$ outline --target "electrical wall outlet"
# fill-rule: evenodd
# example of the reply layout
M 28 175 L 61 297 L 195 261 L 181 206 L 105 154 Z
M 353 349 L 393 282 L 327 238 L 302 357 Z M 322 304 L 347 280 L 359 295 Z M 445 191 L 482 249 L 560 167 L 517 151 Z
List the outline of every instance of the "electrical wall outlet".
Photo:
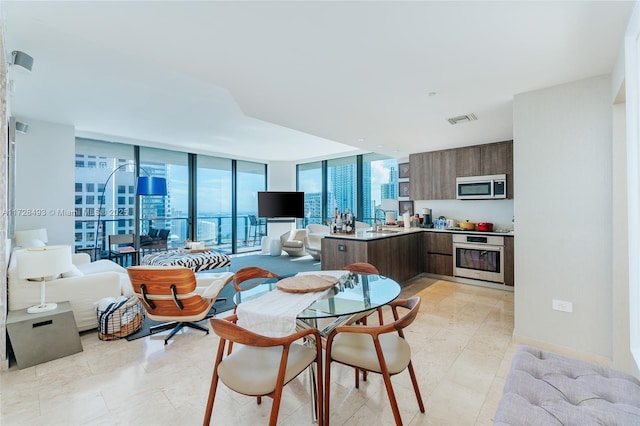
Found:
M 572 302 L 560 300 L 553 299 L 552 302 L 552 309 L 559 311 L 567 312 L 571 313 L 573 310 Z

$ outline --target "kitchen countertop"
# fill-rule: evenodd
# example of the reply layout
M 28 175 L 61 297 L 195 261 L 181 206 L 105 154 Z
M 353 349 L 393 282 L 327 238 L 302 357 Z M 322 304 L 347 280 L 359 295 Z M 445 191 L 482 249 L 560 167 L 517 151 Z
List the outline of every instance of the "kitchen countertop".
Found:
M 353 234 L 333 234 L 325 235 L 325 238 L 348 239 L 353 240 L 366 241 L 394 237 L 419 232 L 430 232 L 463 234 L 486 235 L 514 237 L 514 231 L 502 231 L 484 232 L 455 229 L 440 229 L 415 227 L 407 228 L 401 227 L 385 226 L 382 231 L 372 232 L 372 228 L 368 228 L 360 230 Z

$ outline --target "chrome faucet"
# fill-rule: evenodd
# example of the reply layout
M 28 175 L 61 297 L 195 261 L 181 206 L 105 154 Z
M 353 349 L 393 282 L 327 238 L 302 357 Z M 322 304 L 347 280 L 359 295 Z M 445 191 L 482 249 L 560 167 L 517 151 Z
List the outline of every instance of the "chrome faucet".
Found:
M 374 215 L 374 223 L 373 230 L 376 231 L 381 231 L 384 222 L 384 218 L 385 214 L 386 214 L 384 210 L 380 208 L 379 208 L 375 210 Z M 378 223 L 377 219 L 377 215 L 378 211 L 382 211 L 383 213 L 383 219 Z

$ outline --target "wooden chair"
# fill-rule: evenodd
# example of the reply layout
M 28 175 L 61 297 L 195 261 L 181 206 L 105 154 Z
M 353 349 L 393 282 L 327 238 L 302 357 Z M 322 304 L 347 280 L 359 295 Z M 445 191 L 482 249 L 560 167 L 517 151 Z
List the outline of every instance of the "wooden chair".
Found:
M 343 270 L 347 270 L 354 273 L 372 275 L 378 275 L 379 273 L 378 269 L 373 265 L 369 263 L 365 262 L 355 262 L 340 269 Z M 382 307 L 378 307 L 376 310 L 378 314 L 378 319 L 380 325 L 384 324 Z M 371 312 L 356 321 L 357 324 L 367 325 L 367 317 L 373 313 Z M 360 387 L 359 386 L 359 369 L 355 368 L 355 380 L 356 388 Z M 366 381 L 367 375 L 365 370 L 362 373 L 363 380 Z
M 180 330 L 185 326 L 204 331 L 208 334 L 209 329 L 195 323 L 204 319 L 210 311 L 218 296 L 224 287 L 232 278 L 233 273 L 220 273 L 218 279 L 214 279 L 208 287 L 198 290 L 194 272 L 190 268 L 182 267 L 135 266 L 126 268 L 135 294 L 142 303 L 150 320 L 170 323 L 151 328 L 151 334 L 162 330 L 173 329 L 165 340 L 165 345 Z
M 390 377 L 408 369 L 420 410 L 424 414 L 424 406 L 411 360 L 411 350 L 404 337 L 403 329 L 410 325 L 415 319 L 418 314 L 421 298 L 417 296 L 409 299 L 393 301 L 389 304 L 393 311 L 394 322 L 385 325 L 375 326 L 347 325 L 338 327 L 328 335 L 326 346 L 325 375 L 325 409 L 324 416 L 325 424 L 329 426 L 330 402 L 330 380 L 331 362 L 336 362 L 362 370 L 378 373 L 382 375 L 394 417 L 396 425 L 403 425 Z M 398 314 L 398 307 L 405 308 L 409 310 L 401 319 Z
M 355 262 L 340 269 L 343 270 L 347 270 L 351 272 L 362 274 L 375 275 L 379 275 L 379 271 L 374 265 L 364 262 Z M 383 313 L 381 307 L 377 308 L 379 323 L 383 325 Z M 365 316 L 358 321 L 365 325 L 367 324 L 367 317 Z
M 233 284 L 236 294 L 235 302 L 240 304 L 241 300 L 241 293 L 265 282 L 267 279 L 278 278 L 279 275 L 260 267 L 248 266 L 239 269 L 234 275 L 233 280 Z M 228 351 L 231 353 L 234 342 L 230 342 Z M 237 309 L 237 304 L 234 307 L 234 315 Z
M 203 424 L 210 425 L 218 381 L 219 379 L 230 389 L 238 393 L 256 397 L 259 405 L 263 396 L 274 398 L 268 425 L 276 426 L 282 394 L 284 386 L 308 368 L 312 363 L 316 363 L 316 387 L 318 425 L 323 425 L 322 350 L 321 336 L 317 329 L 306 329 L 284 337 L 267 337 L 254 333 L 235 324 L 238 316 L 234 315 L 224 319 L 211 318 L 210 322 L 215 333 L 220 337 Z M 235 351 L 224 357 L 226 342 L 240 344 Z M 312 347 L 293 342 L 302 339 L 315 342 Z
M 241 293 L 258 285 L 271 278 L 278 278 L 279 275 L 260 267 L 251 266 L 241 268 L 234 274 L 233 281 L 233 285 L 237 295 L 237 303 L 241 302 Z

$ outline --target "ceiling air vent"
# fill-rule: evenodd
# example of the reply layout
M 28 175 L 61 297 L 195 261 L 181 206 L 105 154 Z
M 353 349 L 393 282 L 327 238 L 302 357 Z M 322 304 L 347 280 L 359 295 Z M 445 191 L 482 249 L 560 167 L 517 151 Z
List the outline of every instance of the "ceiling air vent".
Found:
M 472 113 L 468 114 L 454 117 L 448 119 L 449 123 L 453 125 L 477 120 L 477 117 Z

